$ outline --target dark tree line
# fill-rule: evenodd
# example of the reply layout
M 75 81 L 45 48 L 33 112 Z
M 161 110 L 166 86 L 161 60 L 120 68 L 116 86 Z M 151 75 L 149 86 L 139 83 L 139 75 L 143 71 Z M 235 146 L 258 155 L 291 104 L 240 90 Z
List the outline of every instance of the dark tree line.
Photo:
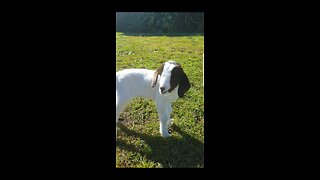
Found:
M 204 30 L 204 17 L 203 13 L 197 12 L 177 12 L 179 13 L 173 12 L 154 12 L 156 13 L 148 12 L 120 12 L 116 14 L 116 31 L 120 32 L 137 33 L 196 33 L 203 34 Z

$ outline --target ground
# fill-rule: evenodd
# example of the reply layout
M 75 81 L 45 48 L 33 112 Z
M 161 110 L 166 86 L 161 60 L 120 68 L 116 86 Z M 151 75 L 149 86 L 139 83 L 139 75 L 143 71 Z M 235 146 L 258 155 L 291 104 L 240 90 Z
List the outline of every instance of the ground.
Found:
M 159 119 L 154 102 L 150 100 L 137 98 L 127 105 L 119 120 L 116 153 L 116 168 L 130 168 L 177 167 L 181 168 L 186 167 L 204 167 L 204 98 L 203 75 L 204 36 L 179 36 L 175 37 L 165 36 L 144 36 L 126 35 L 122 33 L 116 33 L 116 71 L 128 68 L 144 68 L 156 70 L 162 62 L 173 60 L 181 64 L 191 83 L 191 87 L 184 97 L 179 99 L 173 103 L 173 110 L 171 114 L 173 121 L 170 131 L 172 136 L 168 138 L 161 137 L 159 130 Z

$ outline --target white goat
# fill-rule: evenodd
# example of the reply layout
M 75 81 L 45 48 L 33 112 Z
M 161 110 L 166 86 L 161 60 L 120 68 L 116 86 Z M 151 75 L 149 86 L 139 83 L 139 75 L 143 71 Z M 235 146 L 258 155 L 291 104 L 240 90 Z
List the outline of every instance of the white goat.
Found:
M 184 72 L 180 64 L 173 61 L 169 61 L 162 64 L 158 70 L 136 69 L 127 69 L 120 71 L 116 73 L 116 124 L 120 114 L 126 105 L 132 98 L 136 97 L 140 97 L 149 98 L 155 100 L 156 105 L 160 120 L 160 132 L 163 137 L 169 137 L 170 135 L 168 129 L 171 123 L 170 114 L 172 110 L 171 103 L 181 97 L 183 97 L 185 93 L 190 89 L 190 84 L 187 76 Z M 160 78 L 159 83 L 158 78 Z

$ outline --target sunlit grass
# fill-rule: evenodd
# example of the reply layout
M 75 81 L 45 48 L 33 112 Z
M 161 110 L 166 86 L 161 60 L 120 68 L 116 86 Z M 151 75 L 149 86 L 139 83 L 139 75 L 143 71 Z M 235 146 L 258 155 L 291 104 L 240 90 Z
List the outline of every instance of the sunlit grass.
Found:
M 117 32 L 116 37 L 116 71 L 128 68 L 138 68 L 157 69 L 161 63 L 169 60 L 173 60 L 181 64 L 191 83 L 191 89 L 187 92 L 185 97 L 180 99 L 173 103 L 173 110 L 171 114 L 174 124 L 170 129 L 172 137 L 166 139 L 160 136 L 159 129 L 159 120 L 154 101 L 137 98 L 127 105 L 120 117 L 120 122 L 118 132 L 116 152 L 116 167 L 120 168 L 124 167 L 147 168 L 176 167 L 204 167 L 204 108 L 203 71 L 204 36 L 181 36 L 177 37 L 157 36 L 127 36 Z

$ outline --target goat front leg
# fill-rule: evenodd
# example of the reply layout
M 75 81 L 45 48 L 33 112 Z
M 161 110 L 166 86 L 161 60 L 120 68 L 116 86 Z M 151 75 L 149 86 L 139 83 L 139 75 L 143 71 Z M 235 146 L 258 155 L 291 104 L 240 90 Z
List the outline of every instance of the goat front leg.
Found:
M 168 103 L 161 102 L 157 103 L 157 110 L 159 115 L 160 121 L 160 134 L 164 137 L 170 137 L 170 135 L 168 131 L 169 126 L 171 122 L 170 118 L 171 108 L 171 103 Z

